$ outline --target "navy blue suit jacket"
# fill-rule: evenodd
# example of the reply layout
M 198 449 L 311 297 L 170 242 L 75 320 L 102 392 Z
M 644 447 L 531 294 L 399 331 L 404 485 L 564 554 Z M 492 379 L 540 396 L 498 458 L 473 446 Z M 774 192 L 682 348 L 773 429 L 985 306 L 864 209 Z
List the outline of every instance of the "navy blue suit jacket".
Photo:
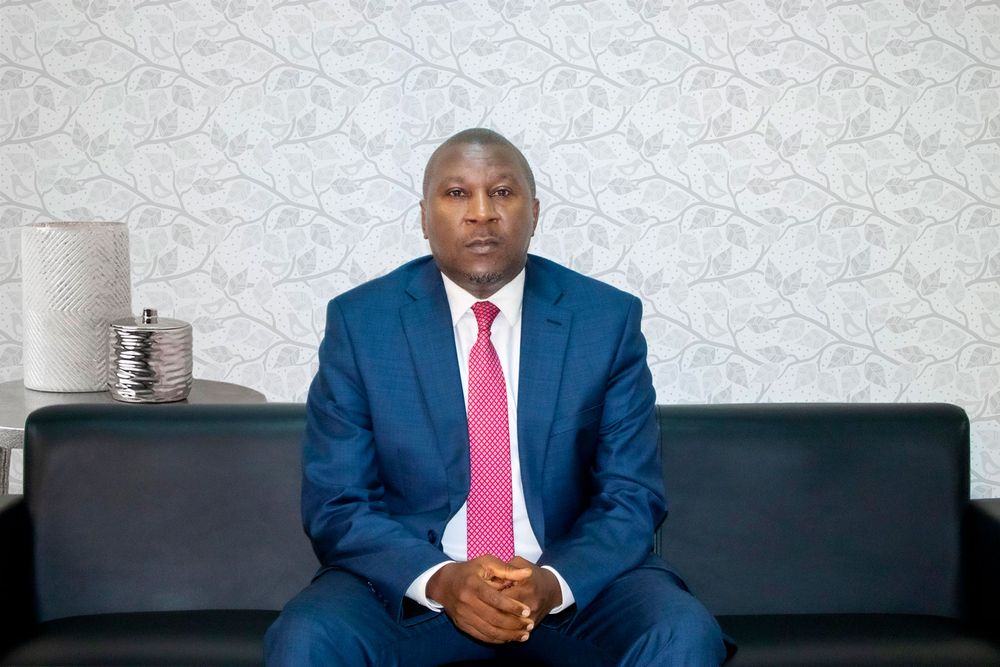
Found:
M 303 520 L 323 568 L 340 568 L 365 579 L 399 619 L 406 588 L 426 569 L 447 559 L 439 545 L 446 523 L 466 501 L 470 480 L 467 421 L 450 312 L 440 273 L 431 257 L 423 257 L 339 296 L 329 303 L 326 335 L 320 349 L 320 366 L 309 392 L 307 430 L 304 442 Z M 665 514 L 653 390 L 640 323 L 642 303 L 635 297 L 536 256 L 528 256 L 523 304 L 517 423 L 523 487 L 529 519 L 543 551 L 539 564 L 555 567 L 572 590 L 581 609 L 617 576 L 647 561 L 654 528 Z

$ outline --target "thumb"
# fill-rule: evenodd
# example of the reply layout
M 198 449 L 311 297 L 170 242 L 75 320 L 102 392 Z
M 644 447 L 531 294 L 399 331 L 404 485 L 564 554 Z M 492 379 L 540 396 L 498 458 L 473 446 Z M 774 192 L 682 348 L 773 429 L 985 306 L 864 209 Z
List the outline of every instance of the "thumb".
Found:
M 511 581 L 522 581 L 530 577 L 532 573 L 530 567 L 515 567 L 506 563 L 492 555 L 487 554 L 479 557 L 481 569 L 481 575 L 485 579 L 491 579 L 496 578 Z M 527 565 L 528 561 L 523 561 Z
M 512 582 L 524 581 L 531 577 L 533 573 L 532 564 L 528 561 L 519 556 L 515 556 L 510 562 L 503 564 L 503 572 L 500 576 Z
M 533 570 L 533 564 L 529 561 L 520 556 L 514 556 L 507 565 L 508 567 L 506 578 L 512 581 L 523 581 L 531 577 Z

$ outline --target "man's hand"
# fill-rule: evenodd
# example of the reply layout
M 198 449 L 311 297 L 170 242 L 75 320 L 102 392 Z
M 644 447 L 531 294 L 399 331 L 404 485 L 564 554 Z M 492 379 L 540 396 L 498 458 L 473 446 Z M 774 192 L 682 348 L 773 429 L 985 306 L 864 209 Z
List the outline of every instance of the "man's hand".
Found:
M 511 567 L 519 570 L 530 570 L 530 576 L 511 582 L 506 586 L 502 588 L 503 594 L 528 606 L 531 610 L 528 618 L 536 624 L 542 620 L 551 610 L 562 603 L 562 592 L 558 579 L 550 570 L 542 568 L 519 556 L 515 556 L 509 563 Z
M 445 611 L 458 628 L 475 638 L 488 643 L 505 643 L 511 641 L 525 641 L 534 625 L 529 606 L 515 597 L 500 593 L 501 589 L 508 587 L 532 576 L 532 571 L 519 565 L 512 566 L 490 555 L 483 555 L 467 562 L 449 564 L 439 569 L 428 582 L 426 592 L 428 597 L 442 605 Z

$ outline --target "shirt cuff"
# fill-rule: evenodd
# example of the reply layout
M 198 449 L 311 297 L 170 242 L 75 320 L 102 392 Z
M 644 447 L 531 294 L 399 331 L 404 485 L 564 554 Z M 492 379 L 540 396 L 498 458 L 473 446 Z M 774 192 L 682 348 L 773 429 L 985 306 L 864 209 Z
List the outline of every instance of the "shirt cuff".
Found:
M 548 565 L 543 565 L 542 568 L 551 571 L 557 579 L 562 593 L 562 603 L 553 609 L 548 613 L 552 614 L 559 613 L 575 603 L 575 599 L 568 585 L 561 575 L 552 567 Z
M 405 596 L 433 611 L 440 612 L 444 606 L 436 602 L 427 597 L 426 592 L 426 588 L 430 579 L 438 570 L 455 561 L 447 561 L 437 564 L 427 569 L 412 582 L 405 592 Z

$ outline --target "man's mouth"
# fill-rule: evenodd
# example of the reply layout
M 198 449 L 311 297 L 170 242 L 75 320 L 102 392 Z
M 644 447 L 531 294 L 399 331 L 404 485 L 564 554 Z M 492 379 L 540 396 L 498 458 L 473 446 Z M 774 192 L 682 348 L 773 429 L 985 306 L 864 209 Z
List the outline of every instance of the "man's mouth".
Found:
M 481 254 L 486 254 L 491 252 L 497 248 L 500 244 L 499 240 L 495 238 L 483 238 L 479 239 L 474 239 L 466 243 L 465 247 L 474 253 Z

